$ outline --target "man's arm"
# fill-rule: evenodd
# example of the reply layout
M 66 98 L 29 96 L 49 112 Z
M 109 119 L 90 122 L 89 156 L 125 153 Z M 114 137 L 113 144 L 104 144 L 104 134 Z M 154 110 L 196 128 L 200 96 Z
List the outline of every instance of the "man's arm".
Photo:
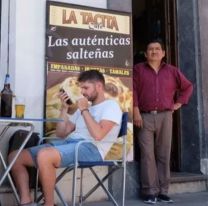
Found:
M 135 126 L 139 127 L 143 127 L 143 122 L 141 114 L 139 109 L 138 106 L 134 106 L 133 109 L 133 122 Z
M 143 122 L 141 114 L 139 109 L 138 102 L 138 92 L 139 88 L 138 90 L 139 82 L 140 82 L 139 79 L 139 73 L 135 65 L 133 72 L 134 70 L 133 81 L 133 124 L 138 127 L 143 127 Z
M 68 112 L 69 106 L 66 102 L 68 99 L 68 95 L 65 93 L 61 93 L 60 92 L 59 97 L 62 103 L 62 106 L 59 118 L 64 120 L 62 121 L 57 123 L 56 128 L 56 136 L 64 138 L 69 134 L 75 129 L 75 125 L 71 122 L 69 121 Z
M 67 114 L 68 109 L 64 108 L 62 108 L 60 114 L 59 118 L 64 120 L 62 121 L 57 123 L 56 128 L 56 136 L 64 138 L 69 134 L 75 129 L 75 125 L 71 122 L 70 123 L 69 118 Z
M 89 131 L 89 132 L 94 139 L 99 141 L 103 139 L 107 134 L 114 126 L 117 123 L 115 123 L 111 121 L 105 120 L 101 120 L 99 123 L 94 120 L 90 113 L 86 110 L 82 113 L 82 114 Z
M 95 121 L 91 115 L 88 111 L 84 111 L 82 115 L 84 119 L 90 134 L 96 140 L 102 140 L 106 135 L 114 126 L 116 123 L 106 120 L 101 120 L 99 123 Z
M 87 127 L 89 131 L 89 132 L 94 139 L 99 141 L 103 139 L 107 134 L 114 126 L 116 123 L 112 121 L 106 120 L 102 120 L 99 122 L 95 121 L 94 119 L 89 112 L 88 107 L 88 101 L 85 97 L 78 100 L 78 106 L 81 112 L 81 114 L 83 117 Z
M 182 105 L 182 104 L 177 102 L 175 103 L 174 104 L 173 109 L 174 111 L 180 109 Z
M 193 90 L 193 86 L 191 82 L 178 70 L 177 69 L 178 75 L 179 89 L 177 98 L 175 102 L 178 103 L 182 104 L 180 105 L 187 104 L 192 94 Z

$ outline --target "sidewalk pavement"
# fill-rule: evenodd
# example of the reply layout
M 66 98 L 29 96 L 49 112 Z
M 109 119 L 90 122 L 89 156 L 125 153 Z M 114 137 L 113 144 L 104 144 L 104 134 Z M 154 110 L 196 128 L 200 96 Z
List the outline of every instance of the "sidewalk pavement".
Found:
M 171 197 L 174 201 L 174 203 L 170 203 L 158 202 L 155 204 L 146 204 L 141 200 L 126 200 L 125 205 L 126 206 L 146 206 L 150 205 L 161 206 L 199 206 L 208 206 L 208 191 L 206 192 L 188 193 L 179 194 L 171 195 Z M 108 201 L 109 202 L 104 202 L 86 203 L 82 205 L 84 206 L 113 206 L 113 204 L 112 203 Z

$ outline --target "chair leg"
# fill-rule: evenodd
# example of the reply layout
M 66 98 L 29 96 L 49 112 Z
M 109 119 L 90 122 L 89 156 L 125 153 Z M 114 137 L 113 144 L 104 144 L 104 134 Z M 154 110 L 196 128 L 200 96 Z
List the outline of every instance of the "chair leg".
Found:
M 79 206 L 82 206 L 83 200 L 83 179 L 84 169 L 83 168 L 79 169 L 81 170 L 80 177 L 80 191 L 79 202 Z
M 67 204 L 62 196 L 62 195 L 59 190 L 57 186 L 55 186 L 55 190 L 59 198 L 64 206 L 68 206 L 68 204 Z
M 126 164 L 124 164 L 123 167 L 123 189 L 122 193 L 123 191 L 122 198 L 122 206 L 125 206 L 125 197 L 126 183 Z
M 108 179 L 108 177 L 112 175 L 118 168 L 116 168 L 112 169 L 109 173 L 100 180 L 99 178 L 92 168 L 89 168 L 97 180 L 99 182 L 84 196 L 83 197 L 83 201 L 87 199 L 98 187 Z
M 78 169 L 76 163 L 74 167 L 73 178 L 72 193 L 72 206 L 76 206 L 76 197 L 77 183 L 77 173 Z
M 103 189 L 114 204 L 116 206 L 118 206 L 118 204 L 115 199 L 109 191 L 104 185 L 103 183 L 116 169 L 117 171 L 117 168 L 113 171 L 107 175 L 105 176 L 105 180 L 103 181 L 104 180 L 100 180 L 100 179 L 96 173 L 91 167 L 90 169 L 91 171 L 97 180 L 99 185 L 98 186 L 100 185 Z
M 34 201 L 37 202 L 37 197 L 38 189 L 39 175 L 39 170 L 37 169 L 36 177 L 36 181 L 34 193 Z
M 94 168 L 89 168 L 94 176 L 98 182 L 90 191 L 87 191 L 89 192 L 85 195 L 83 196 L 82 194 L 82 201 L 84 201 L 100 186 L 101 186 L 108 196 L 110 200 L 114 203 L 114 205 L 118 206 L 118 204 L 115 199 L 109 191 L 103 184 L 108 178 L 110 176 L 117 170 L 120 168 L 114 168 L 105 176 L 101 179 L 100 179 L 96 173 L 93 169 Z
M 20 202 L 20 199 L 17 192 L 16 188 L 14 184 L 11 176 L 9 172 L 8 175 L 8 179 L 14 193 L 15 198 L 19 205 Z M 0 158 L 4 168 L 6 170 L 7 167 L 3 158 L 2 153 L 0 153 Z

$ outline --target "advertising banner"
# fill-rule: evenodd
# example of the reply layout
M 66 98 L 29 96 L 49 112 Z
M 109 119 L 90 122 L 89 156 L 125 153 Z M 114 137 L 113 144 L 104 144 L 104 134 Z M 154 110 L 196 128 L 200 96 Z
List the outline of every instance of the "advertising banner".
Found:
M 78 74 L 83 71 L 94 69 L 98 70 L 104 74 L 106 83 L 106 98 L 111 98 L 116 100 L 124 111 L 129 112 L 128 137 L 128 146 L 127 150 L 129 159 L 133 159 L 133 137 L 132 114 L 132 50 L 131 27 L 131 15 L 123 12 L 118 12 L 100 9 L 55 2 L 47 1 L 47 8 L 46 37 L 46 85 L 45 114 L 46 118 L 58 118 L 59 116 L 61 103 L 57 95 L 60 89 L 63 88 L 75 102 L 80 95 L 80 91 L 76 79 Z M 56 123 L 46 123 L 44 132 L 46 136 L 54 136 Z M 118 144 L 114 144 L 113 148 L 109 153 L 107 158 L 121 156 L 121 149 Z M 69 116 L 77 109 L 76 103 L 70 107 Z

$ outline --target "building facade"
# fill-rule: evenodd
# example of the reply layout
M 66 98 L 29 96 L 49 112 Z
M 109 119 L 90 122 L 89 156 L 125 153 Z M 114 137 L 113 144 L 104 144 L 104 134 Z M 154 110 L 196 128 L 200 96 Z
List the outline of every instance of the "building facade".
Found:
M 132 13 L 132 23 L 133 27 L 132 38 L 132 42 L 134 50 L 134 62 L 142 60 L 145 38 L 155 36 L 163 38 L 166 46 L 167 62 L 177 65 L 186 76 L 193 82 L 194 88 L 194 92 L 189 104 L 181 109 L 174 117 L 173 148 L 171 160 L 171 165 L 172 171 L 179 172 L 186 172 L 200 174 L 208 174 L 208 103 L 208 73 L 207 69 L 208 65 L 208 47 L 207 49 L 208 38 L 206 31 L 208 24 L 208 4 L 207 0 L 202 0 L 198 1 L 192 0 L 145 0 L 141 1 L 133 0 L 113 0 L 78 0 L 75 4 L 110 10 L 114 10 Z M 0 60 L 1 64 L 0 71 L 0 88 L 3 88 L 4 77 L 9 69 L 11 77 L 11 85 L 12 89 L 16 95 L 21 95 L 23 92 L 27 99 L 26 106 L 26 112 L 30 117 L 37 118 L 43 115 L 45 76 L 44 77 L 45 57 L 45 34 L 46 0 L 1 0 L 1 45 Z M 139 184 L 133 184 L 133 181 L 139 182 L 138 175 L 139 171 L 138 148 L 135 141 L 134 148 L 135 160 L 128 164 L 128 171 L 127 183 L 128 193 L 127 198 L 135 197 L 138 194 Z M 115 189 L 117 178 L 112 178 L 111 184 Z M 36 128 L 40 133 L 42 130 L 42 125 L 37 124 Z M 74 4 L 72 0 L 57 1 Z M 138 58 L 137 54 L 141 54 Z

